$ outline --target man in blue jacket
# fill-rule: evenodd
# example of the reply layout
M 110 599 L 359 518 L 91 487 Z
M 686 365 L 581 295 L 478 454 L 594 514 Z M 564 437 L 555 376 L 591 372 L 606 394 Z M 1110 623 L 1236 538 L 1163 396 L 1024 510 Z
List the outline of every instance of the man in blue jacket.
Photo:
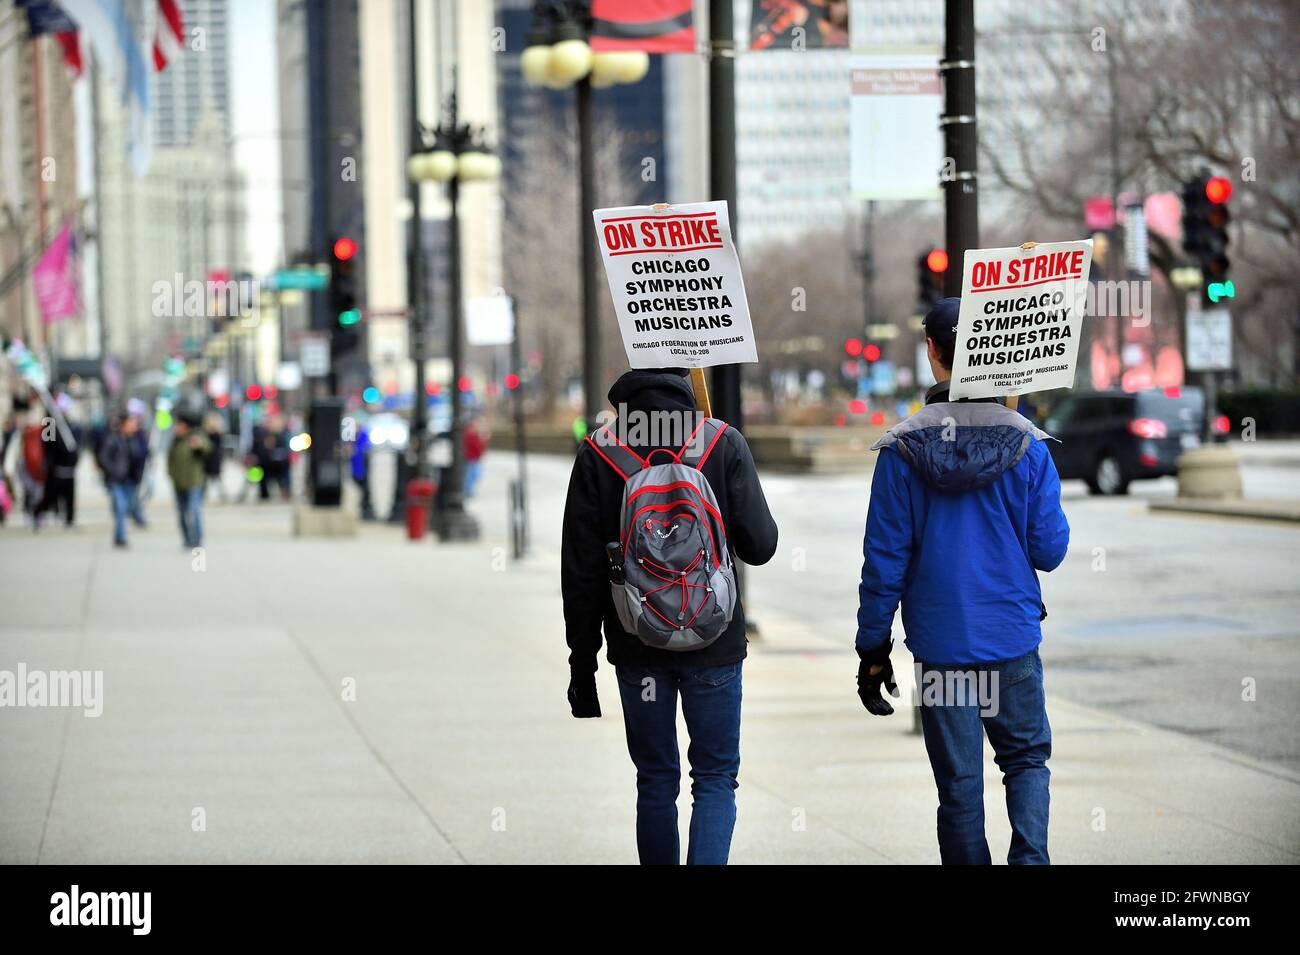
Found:
M 880 693 L 882 684 L 897 698 L 890 657 L 892 620 L 901 600 L 906 645 L 917 661 L 917 684 L 925 742 L 938 789 L 938 839 L 944 864 L 990 864 L 984 827 L 982 735 L 987 734 L 1003 777 L 1012 835 L 1009 864 L 1047 864 L 1050 735 L 1038 649 L 1045 612 L 1037 572 L 1057 568 L 1067 551 L 1069 527 L 1061 507 L 1059 477 L 1045 443 L 1049 436 L 995 399 L 950 402 L 948 396 L 960 299 L 946 297 L 925 318 L 928 355 L 936 380 L 922 409 L 891 429 L 874 447 L 878 449 L 865 536 L 856 646 L 860 660 L 859 695 L 870 713 L 886 716 L 894 711 Z

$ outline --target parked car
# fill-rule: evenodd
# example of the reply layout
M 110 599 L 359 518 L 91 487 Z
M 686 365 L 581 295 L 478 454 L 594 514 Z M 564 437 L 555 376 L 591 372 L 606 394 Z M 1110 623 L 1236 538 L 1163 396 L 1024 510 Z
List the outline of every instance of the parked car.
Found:
M 1053 408 L 1042 425 L 1057 441 L 1048 445 L 1062 479 L 1083 479 L 1093 494 L 1126 494 L 1131 481 L 1178 474 L 1178 460 L 1184 451 L 1200 445 L 1204 427 L 1205 406 L 1204 393 L 1198 388 L 1190 386 L 1137 392 L 1105 391 L 1069 395 Z

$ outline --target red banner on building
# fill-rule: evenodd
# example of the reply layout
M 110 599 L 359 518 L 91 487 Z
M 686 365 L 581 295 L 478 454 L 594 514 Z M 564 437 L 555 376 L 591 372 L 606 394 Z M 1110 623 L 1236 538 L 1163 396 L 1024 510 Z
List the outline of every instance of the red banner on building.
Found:
M 642 51 L 650 53 L 691 52 L 695 51 L 695 33 L 692 16 L 692 0 L 592 0 L 593 27 L 590 43 L 595 52 L 622 51 Z

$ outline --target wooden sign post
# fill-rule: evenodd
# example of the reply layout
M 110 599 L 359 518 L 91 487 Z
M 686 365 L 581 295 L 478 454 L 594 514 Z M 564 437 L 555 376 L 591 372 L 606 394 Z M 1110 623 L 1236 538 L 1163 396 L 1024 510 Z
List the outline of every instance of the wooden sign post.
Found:
M 712 417 L 711 404 L 708 390 L 707 379 L 703 368 L 690 368 L 690 375 L 691 383 L 697 407 L 706 417 Z
M 1009 395 L 1006 399 L 1006 408 L 1013 410 L 1017 410 L 1020 395 Z M 1038 243 L 1034 241 L 1029 241 L 1022 243 L 1021 248 L 1027 251 L 1036 247 Z

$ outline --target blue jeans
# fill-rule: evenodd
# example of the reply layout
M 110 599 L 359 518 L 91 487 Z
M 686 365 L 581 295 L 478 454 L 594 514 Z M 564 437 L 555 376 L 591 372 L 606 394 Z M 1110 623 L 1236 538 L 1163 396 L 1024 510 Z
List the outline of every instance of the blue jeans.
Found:
M 141 483 L 138 482 L 128 485 L 130 490 L 130 505 L 129 512 L 132 519 L 139 527 L 145 527 L 147 522 L 144 517 L 141 494 Z
M 175 493 L 179 523 L 184 544 L 190 548 L 202 546 L 202 518 L 201 514 L 204 490 L 201 484 L 198 488 L 186 489 L 175 488 Z
M 132 509 L 134 497 L 134 487 L 127 483 L 109 483 L 108 488 L 112 504 L 114 523 L 114 543 L 125 543 L 127 538 L 126 531 L 127 518 Z
M 740 758 L 739 747 L 742 688 L 742 662 L 712 667 L 616 667 L 629 752 L 637 771 L 637 845 L 641 864 L 678 864 L 680 859 L 676 801 L 681 783 L 676 717 L 679 694 L 690 740 L 688 752 L 693 797 L 687 864 L 726 865 L 736 816 L 735 797 Z
M 937 825 L 941 859 L 944 864 L 991 864 L 984 828 L 983 773 L 983 735 L 987 735 L 1002 775 L 1012 836 L 1008 857 L 1008 864 L 1048 864 L 1049 771 L 1046 764 L 1051 752 L 1051 734 L 1046 712 L 1041 658 L 1036 650 L 1021 658 L 994 663 L 966 665 L 921 665 L 920 701 L 924 738 L 939 793 Z M 982 713 L 980 704 L 969 697 L 944 698 L 941 705 L 926 705 L 926 690 L 939 676 L 973 673 L 980 682 L 996 680 L 996 707 Z
M 465 466 L 464 495 L 467 499 L 474 497 L 477 487 L 481 479 L 483 472 L 483 464 L 480 459 L 479 461 L 467 462 Z

